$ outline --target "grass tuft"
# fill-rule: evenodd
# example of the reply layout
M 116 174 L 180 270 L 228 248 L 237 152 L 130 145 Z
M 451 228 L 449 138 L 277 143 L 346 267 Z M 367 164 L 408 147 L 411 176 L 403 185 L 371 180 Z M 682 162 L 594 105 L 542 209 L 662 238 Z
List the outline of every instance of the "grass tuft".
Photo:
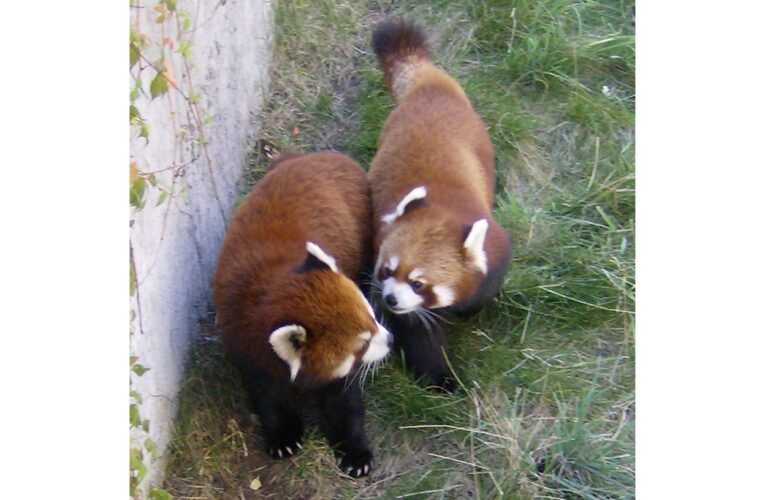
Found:
M 369 44 L 372 28 L 387 16 L 412 19 L 426 28 L 436 61 L 462 84 L 489 130 L 496 153 L 496 218 L 513 233 L 513 263 L 499 296 L 475 318 L 453 322 L 450 359 L 464 388 L 452 395 L 435 394 L 418 387 L 395 356 L 366 385 L 367 431 L 377 462 L 369 478 L 357 482 L 341 476 L 323 437 L 310 424 L 304 450 L 292 460 L 274 462 L 263 452 L 257 426 L 250 421 L 244 393 L 212 330 L 193 349 L 176 422 L 176 438 L 170 452 L 165 489 L 178 498 L 508 498 L 634 498 L 634 301 L 635 297 L 634 166 L 634 1 L 488 0 L 417 2 L 412 0 L 373 2 L 282 0 L 276 6 L 276 34 L 269 101 L 260 118 L 262 136 L 282 148 L 312 151 L 331 149 L 348 153 L 366 168 L 373 158 L 382 124 L 393 107 Z M 265 161 L 254 153 L 247 179 L 248 188 L 263 175 Z M 262 482 L 257 493 L 248 487 L 255 477 Z

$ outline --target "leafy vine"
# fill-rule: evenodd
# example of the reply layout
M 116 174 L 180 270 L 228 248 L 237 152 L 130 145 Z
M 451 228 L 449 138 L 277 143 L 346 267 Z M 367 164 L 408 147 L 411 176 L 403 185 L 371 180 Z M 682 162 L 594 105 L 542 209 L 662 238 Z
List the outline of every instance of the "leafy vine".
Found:
M 147 146 L 152 136 L 152 123 L 139 111 L 143 103 L 160 99 L 166 103 L 173 134 L 172 158 L 168 164 L 151 166 L 131 153 L 130 168 L 130 184 L 131 228 L 135 221 L 135 216 L 152 199 L 153 208 L 162 206 L 162 226 L 153 261 L 139 278 L 134 256 L 132 236 L 130 246 L 130 295 L 137 310 L 130 309 L 130 334 L 144 334 L 140 311 L 140 286 L 154 268 L 164 237 L 170 210 L 174 207 L 182 214 L 192 217 L 180 208 L 188 199 L 188 186 L 183 176 L 187 169 L 202 162 L 209 174 L 213 191 L 221 217 L 226 219 L 213 174 L 213 165 L 208 149 L 204 128 L 213 118 L 201 108 L 202 97 L 191 80 L 193 44 L 192 37 L 195 30 L 207 23 L 226 0 L 220 0 L 213 8 L 209 17 L 193 26 L 189 10 L 179 9 L 179 0 L 163 0 L 151 1 L 131 0 L 129 58 L 131 81 L 129 114 L 131 129 L 131 144 L 138 145 L 143 141 Z M 156 445 L 148 435 L 150 422 L 141 416 L 141 395 L 133 389 L 133 376 L 141 377 L 148 370 L 131 355 L 130 427 L 147 436 L 141 442 L 133 440 L 130 451 L 130 493 L 132 498 L 138 494 L 138 486 L 147 474 L 146 459 L 156 455 Z M 171 497 L 160 489 L 152 488 L 148 497 L 162 499 Z M 153 23 L 157 26 L 144 30 L 141 23 Z M 149 36 L 149 31 L 160 35 Z

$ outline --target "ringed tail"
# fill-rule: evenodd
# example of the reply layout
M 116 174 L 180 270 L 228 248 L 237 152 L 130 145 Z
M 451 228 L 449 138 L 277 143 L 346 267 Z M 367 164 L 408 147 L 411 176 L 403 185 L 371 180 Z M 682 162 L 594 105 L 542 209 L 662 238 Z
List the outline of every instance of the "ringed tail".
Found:
M 467 101 L 465 94 L 457 82 L 444 72 L 433 65 L 431 53 L 425 34 L 418 26 L 411 22 L 403 20 L 391 20 L 383 23 L 377 27 L 372 36 L 372 47 L 377 57 L 388 88 L 395 100 L 399 102 L 415 88 L 425 85 L 443 88 L 460 96 Z

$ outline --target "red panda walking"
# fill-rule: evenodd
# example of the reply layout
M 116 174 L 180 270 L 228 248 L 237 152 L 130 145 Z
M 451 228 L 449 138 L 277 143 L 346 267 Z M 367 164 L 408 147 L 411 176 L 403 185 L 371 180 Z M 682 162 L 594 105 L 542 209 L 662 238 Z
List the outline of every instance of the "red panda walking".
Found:
M 213 294 L 224 345 L 241 372 L 250 402 L 260 421 L 269 453 L 275 458 L 290 456 L 301 448 L 303 426 L 300 414 L 307 398 L 317 399 L 322 429 L 340 456 L 340 468 L 355 478 L 368 474 L 372 457 L 364 433 L 364 415 L 359 378 L 353 376 L 360 367 L 367 369 L 387 356 L 393 337 L 376 320 L 372 309 L 355 282 L 369 260 L 371 237 L 368 183 L 362 168 L 348 157 L 333 152 L 303 155 L 286 155 L 272 162 L 271 168 L 235 212 L 224 241 L 213 280 Z
M 494 187 L 493 149 L 484 125 L 458 83 L 432 63 L 424 35 L 415 25 L 397 21 L 384 24 L 375 31 L 372 43 L 396 106 L 384 124 L 376 153 L 368 174 L 372 194 L 375 254 L 374 279 L 388 308 L 393 314 L 391 325 L 396 342 L 404 351 L 407 364 L 425 384 L 455 388 L 441 350 L 447 346 L 441 318 L 434 310 L 467 314 L 477 312 L 497 293 L 509 265 L 510 241 L 508 232 L 494 220 L 491 213 Z

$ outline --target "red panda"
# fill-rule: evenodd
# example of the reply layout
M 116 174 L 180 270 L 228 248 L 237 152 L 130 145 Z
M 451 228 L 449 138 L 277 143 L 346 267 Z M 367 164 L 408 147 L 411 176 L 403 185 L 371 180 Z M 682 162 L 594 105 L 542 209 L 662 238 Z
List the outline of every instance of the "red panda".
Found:
M 307 399 L 317 400 L 320 426 L 338 455 L 340 468 L 354 478 L 368 474 L 372 458 L 364 433 L 364 414 L 358 370 L 367 370 L 387 357 L 393 336 L 375 319 L 374 311 L 356 283 L 368 262 L 371 250 L 370 205 L 367 179 L 361 167 L 345 155 L 327 152 L 299 156 L 292 154 L 275 157 L 267 174 L 261 179 L 234 214 L 226 234 L 213 279 L 213 296 L 224 347 L 242 375 L 252 408 L 259 417 L 268 451 L 275 458 L 290 456 L 301 448 L 303 426 L 300 414 Z
M 439 310 L 469 315 L 481 309 L 499 290 L 509 264 L 511 243 L 509 233 L 492 216 L 494 181 L 493 149 L 486 128 L 458 83 L 445 72 L 434 65 L 423 32 L 412 23 L 393 20 L 382 25 L 373 33 L 372 44 L 396 106 L 384 123 L 378 143 L 378 149 L 368 172 L 372 197 L 375 253 L 374 280 L 389 311 L 393 313 L 390 325 L 396 342 L 404 351 L 406 363 L 425 384 L 455 388 L 443 355 L 446 339 Z

